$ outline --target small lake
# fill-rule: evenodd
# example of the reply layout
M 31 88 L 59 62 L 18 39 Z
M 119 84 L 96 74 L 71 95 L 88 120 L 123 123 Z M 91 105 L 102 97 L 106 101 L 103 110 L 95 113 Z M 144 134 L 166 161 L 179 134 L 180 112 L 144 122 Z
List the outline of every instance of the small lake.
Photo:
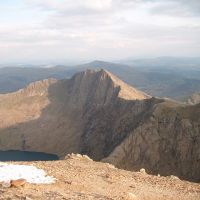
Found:
M 57 160 L 59 159 L 57 155 L 44 153 L 40 152 L 36 152 L 20 151 L 13 150 L 5 151 L 1 151 L 0 149 L 0 161 L 48 161 Z

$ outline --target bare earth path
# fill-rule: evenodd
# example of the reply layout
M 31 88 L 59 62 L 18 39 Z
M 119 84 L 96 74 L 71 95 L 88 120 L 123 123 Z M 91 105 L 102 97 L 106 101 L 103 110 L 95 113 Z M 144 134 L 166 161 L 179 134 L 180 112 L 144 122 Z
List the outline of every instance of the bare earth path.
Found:
M 15 188 L 6 188 L 0 187 L 0 200 L 13 200 L 17 199 L 24 200 L 39 199 L 43 200 L 48 199 L 61 199 L 65 200 L 70 199 L 83 199 L 90 200 L 88 199 L 117 200 L 132 200 L 130 199 L 139 200 L 200 200 L 200 184 L 180 180 L 175 177 L 163 177 L 147 175 L 147 174 L 139 172 L 131 172 L 117 169 L 113 166 L 106 163 L 94 162 L 87 158 L 75 155 L 65 160 L 44 162 L 22 162 L 17 164 L 23 164 L 32 165 L 45 170 L 48 175 L 52 175 L 57 179 L 56 183 L 49 185 L 39 185 L 27 184 L 23 187 Z

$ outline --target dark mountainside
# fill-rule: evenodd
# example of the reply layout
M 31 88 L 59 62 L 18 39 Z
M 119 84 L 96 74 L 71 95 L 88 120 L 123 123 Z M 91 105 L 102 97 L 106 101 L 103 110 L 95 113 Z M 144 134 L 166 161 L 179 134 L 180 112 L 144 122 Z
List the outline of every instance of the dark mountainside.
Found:
M 36 82 L 17 92 L 4 95 L 0 95 L 0 150 L 12 150 L 35 151 L 56 154 L 61 158 L 70 153 L 83 153 L 88 155 L 95 160 L 100 160 L 112 163 L 121 168 L 133 170 L 137 170 L 144 167 L 149 173 L 165 175 L 176 175 L 184 179 L 196 181 L 200 181 L 200 153 L 199 149 L 200 141 L 200 104 L 193 106 L 188 106 L 171 101 L 152 97 L 131 87 L 107 71 L 103 70 L 96 71 L 92 70 L 89 70 L 75 74 L 71 79 L 61 80 L 50 79 Z

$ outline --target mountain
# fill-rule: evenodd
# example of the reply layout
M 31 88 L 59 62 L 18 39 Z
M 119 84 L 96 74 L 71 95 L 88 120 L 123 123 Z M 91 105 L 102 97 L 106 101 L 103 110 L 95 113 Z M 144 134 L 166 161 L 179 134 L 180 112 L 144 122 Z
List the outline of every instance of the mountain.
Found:
M 1 136 L 1 148 L 11 149 L 16 148 L 27 150 L 38 150 L 48 152 L 54 152 L 60 156 L 64 156 L 71 151 L 79 152 L 83 135 L 83 127 L 89 126 L 90 119 L 95 113 L 112 105 L 112 107 L 117 107 L 119 103 L 125 99 L 129 100 L 134 99 L 141 99 L 150 98 L 145 94 L 140 92 L 124 83 L 113 75 L 103 70 L 97 72 L 95 71 L 88 70 L 77 74 L 69 80 L 54 81 L 54 79 L 50 79 L 33 83 L 25 88 L 14 93 L 6 94 L 0 96 Z M 54 137 L 50 137 L 48 143 L 52 143 L 52 145 L 45 145 L 46 141 L 45 138 L 53 133 L 57 140 L 56 144 Z M 118 137 L 111 142 L 110 140 L 109 145 L 116 145 Z M 10 135 L 10 138 L 8 143 L 3 139 Z M 36 141 L 43 136 L 44 137 L 40 142 Z M 120 112 L 124 111 L 128 108 L 122 108 Z M 13 138 L 12 135 L 16 133 L 18 135 Z M 65 142 L 69 140 L 73 140 L 67 144 Z M 27 126 L 27 121 L 30 122 Z M 101 138 L 104 140 L 107 138 Z
M 200 141 L 199 137 L 200 117 L 200 104 L 193 106 L 189 106 L 168 100 L 152 97 L 128 85 L 118 78 L 109 72 L 104 70 L 87 70 L 76 74 L 70 79 L 59 80 L 49 79 L 33 83 L 23 89 L 16 92 L 0 96 L 0 150 L 20 150 L 45 152 L 55 154 L 62 158 L 69 153 L 79 153 L 86 154 L 95 160 L 113 163 L 120 168 L 132 170 L 137 170 L 143 167 L 150 173 L 156 174 L 159 173 L 166 176 L 172 174 L 188 180 L 200 181 L 200 169 L 199 149 Z
M 109 71 L 136 88 L 140 90 L 144 91 L 152 96 L 166 97 L 185 102 L 188 98 L 188 97 L 200 90 L 200 72 L 198 63 L 196 59 L 181 59 L 159 58 L 158 61 L 145 60 L 145 64 L 140 60 L 134 64 L 128 63 L 130 66 L 126 64 L 119 63 L 115 63 L 100 61 L 95 61 L 88 63 L 76 66 L 55 66 L 50 68 L 34 67 L 12 67 L 0 68 L 0 93 L 4 93 L 13 92 L 19 89 L 23 88 L 28 84 L 35 81 L 51 78 L 55 78 L 59 80 L 72 77 L 76 73 L 85 70 L 89 68 L 95 70 L 102 68 Z

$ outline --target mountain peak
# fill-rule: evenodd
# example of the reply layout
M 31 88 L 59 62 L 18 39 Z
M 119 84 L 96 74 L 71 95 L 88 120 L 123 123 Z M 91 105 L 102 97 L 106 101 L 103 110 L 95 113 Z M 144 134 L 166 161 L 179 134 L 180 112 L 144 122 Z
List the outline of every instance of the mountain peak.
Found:
M 84 76 L 84 78 L 89 78 L 91 76 L 95 76 L 97 79 L 97 77 L 101 79 L 99 80 L 107 79 L 105 78 L 109 78 L 111 79 L 113 75 L 109 72 L 106 70 L 102 68 L 103 69 L 95 69 L 97 70 L 93 69 L 86 69 L 85 71 L 81 72 L 80 73 L 81 76 Z M 79 74 L 75 74 L 75 76 L 77 75 Z
M 151 97 L 146 94 L 130 86 L 108 71 L 103 69 L 97 70 L 86 69 L 85 71 L 75 74 L 73 78 L 72 77 L 73 82 L 74 80 L 73 87 L 77 89 L 78 88 L 80 89 L 79 94 L 83 94 L 83 96 L 79 99 L 84 99 L 89 97 L 93 97 L 97 102 L 100 101 L 106 102 L 117 97 L 128 100 L 140 100 L 145 99 Z M 82 97 L 85 96 L 84 98 Z

